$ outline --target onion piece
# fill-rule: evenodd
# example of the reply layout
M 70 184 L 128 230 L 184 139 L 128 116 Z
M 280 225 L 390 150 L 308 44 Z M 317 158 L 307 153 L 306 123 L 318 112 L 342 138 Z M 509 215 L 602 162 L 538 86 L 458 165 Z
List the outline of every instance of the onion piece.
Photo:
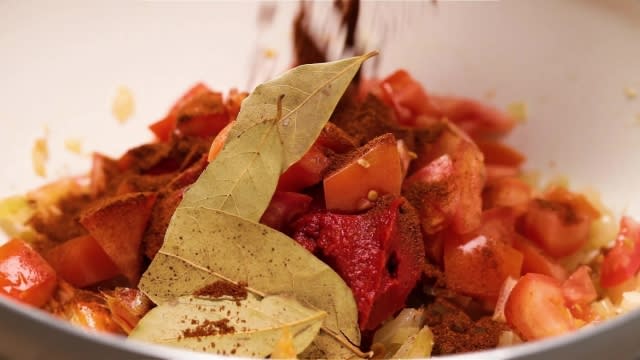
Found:
M 425 358 L 430 357 L 434 343 L 434 335 L 428 326 L 424 326 L 420 331 L 409 337 L 405 342 L 391 358 L 396 359 Z

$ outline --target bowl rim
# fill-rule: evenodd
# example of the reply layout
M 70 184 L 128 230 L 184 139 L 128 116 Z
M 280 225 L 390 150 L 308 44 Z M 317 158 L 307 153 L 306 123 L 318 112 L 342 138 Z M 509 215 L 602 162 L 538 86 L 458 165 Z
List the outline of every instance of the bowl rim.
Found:
M 441 358 L 460 360 L 493 359 L 546 359 L 550 357 L 577 357 L 583 359 L 599 359 L 606 354 L 619 358 L 626 356 L 630 358 L 640 353 L 640 344 L 636 340 L 634 329 L 640 328 L 640 311 L 633 311 L 592 326 L 588 326 L 569 334 L 533 342 L 528 342 L 512 346 L 476 352 L 445 356 Z M 24 305 L 4 297 L 0 297 L 0 315 L 9 313 L 30 328 L 29 336 L 33 336 L 33 331 L 41 333 L 55 331 L 58 339 L 71 338 L 89 345 L 117 351 L 128 356 L 161 359 L 228 359 L 226 357 L 214 354 L 197 352 L 173 347 L 147 343 L 112 334 L 102 333 L 96 334 L 56 318 L 47 312 Z M 615 341 L 616 349 L 606 347 L 611 338 L 622 338 L 623 342 Z

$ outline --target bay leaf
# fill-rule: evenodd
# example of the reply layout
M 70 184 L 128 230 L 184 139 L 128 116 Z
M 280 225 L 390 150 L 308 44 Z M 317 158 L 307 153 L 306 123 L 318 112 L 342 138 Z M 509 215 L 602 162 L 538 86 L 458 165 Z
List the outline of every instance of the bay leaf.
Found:
M 325 312 L 311 309 L 301 304 L 293 298 L 281 296 L 267 296 L 261 299 L 250 294 L 246 299 L 238 301 L 231 299 L 212 299 L 189 296 L 180 297 L 174 301 L 164 303 L 153 309 L 141 320 L 131 334 L 129 338 L 217 354 L 265 358 L 273 352 L 285 332 L 291 333 L 293 347 L 297 355 L 308 347 L 317 335 L 326 316 Z
M 163 304 L 177 297 L 191 294 L 196 290 L 218 280 L 247 283 L 250 291 L 259 294 L 291 294 L 302 303 L 327 312 L 327 317 L 317 343 L 330 358 L 343 358 L 353 356 L 353 349 L 341 344 L 360 344 L 357 308 L 352 292 L 340 276 L 327 265 L 289 237 L 266 226 L 219 210 L 182 207 L 177 209 L 167 231 L 164 244 L 140 282 L 139 288 L 157 304 Z
M 237 119 L 231 129 L 223 149 L 184 196 L 180 206 L 201 206 L 225 211 L 257 222 L 267 207 L 275 189 L 280 174 L 305 154 L 315 141 L 362 63 L 377 53 L 373 52 L 364 55 L 334 62 L 302 65 L 288 71 L 278 78 L 259 85 L 243 102 Z

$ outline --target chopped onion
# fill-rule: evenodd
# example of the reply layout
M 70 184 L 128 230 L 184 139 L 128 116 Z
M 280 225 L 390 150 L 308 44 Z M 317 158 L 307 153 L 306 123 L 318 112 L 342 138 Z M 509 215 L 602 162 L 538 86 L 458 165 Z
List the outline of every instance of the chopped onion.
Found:
M 411 337 L 417 334 L 423 326 L 425 319 L 424 309 L 419 309 L 405 308 L 393 319 L 387 322 L 379 329 L 375 332 L 373 339 L 373 344 L 381 344 L 384 348 L 384 356 L 387 358 L 398 351 L 401 347 Z
M 420 331 L 409 337 L 406 341 L 391 358 L 396 359 L 423 358 L 428 358 L 431 354 L 434 342 L 434 336 L 428 326 L 424 326 Z
M 622 299 L 619 306 L 618 311 L 619 314 L 623 314 L 634 310 L 640 308 L 640 291 L 630 291 L 622 294 Z
M 373 343 L 380 343 L 386 346 L 395 335 L 396 331 L 402 328 L 415 328 L 417 332 L 422 326 L 425 320 L 424 309 L 419 309 L 405 308 L 393 319 L 385 323 L 375 334 L 373 339 Z
M 504 308 L 510 294 L 513 288 L 517 282 L 517 280 L 511 277 L 507 277 L 503 283 L 497 300 L 492 319 L 499 322 L 506 322 L 506 318 L 504 312 Z
M 608 297 L 603 299 L 595 302 L 591 304 L 591 309 L 596 316 L 600 320 L 605 320 L 614 317 L 616 314 L 616 308 Z
M 0 229 L 10 237 L 19 237 L 28 240 L 28 236 L 32 231 L 28 226 L 24 225 L 34 213 L 34 209 L 29 202 L 24 196 L 14 196 L 0 200 Z
M 519 344 L 523 342 L 521 338 L 514 332 L 509 330 L 510 331 L 504 331 L 500 334 L 499 341 L 497 346 L 499 347 L 503 347 L 515 345 Z

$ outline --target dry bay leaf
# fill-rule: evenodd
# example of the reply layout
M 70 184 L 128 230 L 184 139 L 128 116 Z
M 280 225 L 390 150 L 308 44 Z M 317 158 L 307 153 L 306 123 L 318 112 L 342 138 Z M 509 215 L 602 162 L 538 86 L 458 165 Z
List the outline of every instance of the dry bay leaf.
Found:
M 354 76 L 364 61 L 377 53 L 372 53 L 331 63 L 304 65 L 291 70 L 279 78 L 258 86 L 244 102 L 223 149 L 185 194 L 169 225 L 163 246 L 140 281 L 139 288 L 159 305 L 168 302 L 218 280 L 249 283 L 248 289 L 261 296 L 286 293 L 292 295 L 302 303 L 327 312 L 322 330 L 310 347 L 314 352 L 328 358 L 346 358 L 362 354 L 357 348 L 360 342 L 356 305 L 351 291 L 337 273 L 287 236 L 257 223 L 270 201 L 281 173 L 305 154 L 315 141 Z
M 187 295 L 215 281 L 222 280 L 237 282 L 244 281 L 249 284 L 249 290 L 264 294 L 292 294 L 297 300 L 329 313 L 323 324 L 326 331 L 320 334 L 318 345 L 326 356 L 332 358 L 353 356 L 351 350 L 342 347 L 333 339 L 343 333 L 346 341 L 356 344 L 360 343 L 357 309 L 351 290 L 338 275 L 327 265 L 287 236 L 268 227 L 219 210 L 183 207 L 177 209 L 165 236 L 165 243 L 141 280 L 139 287 L 157 304 L 166 303 L 177 297 Z
M 270 355 L 285 332 L 291 332 L 293 347 L 297 354 L 303 351 L 316 337 L 326 316 L 326 312 L 310 309 L 292 298 L 280 296 L 268 296 L 260 299 L 250 294 L 246 299 L 239 301 L 231 299 L 210 299 L 191 296 L 180 297 L 175 301 L 165 303 L 153 309 L 139 323 L 131 334 L 129 338 L 223 355 L 247 356 L 264 358 Z
M 290 70 L 279 77 L 260 85 L 243 101 L 241 109 L 221 152 L 185 194 L 180 206 L 201 206 L 218 209 L 256 221 L 260 219 L 272 196 L 281 173 L 305 154 L 315 141 L 350 83 L 363 62 L 377 53 L 373 52 L 360 56 L 328 63 L 302 65 Z

